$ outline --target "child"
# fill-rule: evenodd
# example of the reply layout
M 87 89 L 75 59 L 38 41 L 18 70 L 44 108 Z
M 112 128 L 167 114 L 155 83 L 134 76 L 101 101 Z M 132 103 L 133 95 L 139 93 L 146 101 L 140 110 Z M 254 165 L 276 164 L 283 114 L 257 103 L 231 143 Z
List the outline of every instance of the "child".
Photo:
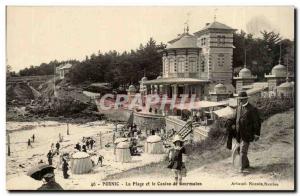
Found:
M 104 157 L 102 155 L 99 155 L 98 161 L 97 164 L 98 165 L 100 161 L 100 165 L 102 168 L 102 164 Z
M 173 140 L 174 146 L 174 148 L 170 150 L 169 155 L 169 163 L 168 168 L 173 170 L 175 176 L 175 180 L 176 186 L 179 182 L 180 185 L 182 182 L 182 177 L 185 177 L 186 175 L 185 160 L 186 162 L 186 153 L 185 149 L 183 145 L 184 142 L 180 135 L 175 135 Z

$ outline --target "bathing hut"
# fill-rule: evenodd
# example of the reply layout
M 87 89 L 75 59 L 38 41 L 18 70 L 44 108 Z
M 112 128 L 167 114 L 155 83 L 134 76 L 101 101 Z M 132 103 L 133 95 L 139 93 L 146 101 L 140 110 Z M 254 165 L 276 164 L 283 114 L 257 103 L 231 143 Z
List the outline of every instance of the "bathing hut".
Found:
M 128 138 L 122 138 L 124 137 L 115 139 L 114 145 L 115 143 L 117 146 L 118 143 L 128 141 Z
M 126 142 L 129 140 L 126 138 L 120 137 L 122 138 L 119 138 L 115 139 L 114 144 L 114 156 L 116 153 L 116 149 L 117 145 L 121 142 Z
M 129 147 L 129 143 L 127 142 L 121 142 L 117 144 L 116 149 L 115 160 L 116 162 L 120 162 L 124 163 L 132 161 L 131 160 L 131 156 Z
M 160 154 L 164 153 L 164 149 L 162 140 L 160 136 L 156 135 L 151 135 L 153 136 L 149 136 L 146 141 L 145 146 L 145 152 L 151 154 Z
M 84 152 L 77 152 L 73 154 L 71 158 L 71 170 L 73 174 L 82 174 L 89 173 L 92 169 L 92 162 L 89 154 Z

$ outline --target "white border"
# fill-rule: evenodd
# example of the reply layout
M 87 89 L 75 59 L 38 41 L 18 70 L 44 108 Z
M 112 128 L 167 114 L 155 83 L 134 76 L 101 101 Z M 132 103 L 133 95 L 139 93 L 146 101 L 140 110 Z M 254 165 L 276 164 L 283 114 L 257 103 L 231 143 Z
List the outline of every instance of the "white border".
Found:
M 6 195 L 11 194 L 6 191 L 6 175 L 5 171 L 6 163 L 5 156 L 6 158 L 6 147 L 5 145 L 6 141 L 5 133 L 6 129 L 5 126 L 6 122 L 5 115 L 6 111 L 5 109 L 6 101 L 4 96 L 6 91 L 5 80 L 6 67 L 5 48 L 5 10 L 7 5 L 33 5 L 37 6 L 58 5 L 62 5 L 66 6 L 71 5 L 76 5 L 81 6 L 88 5 L 117 6 L 115 5 L 134 6 L 132 5 L 139 6 L 153 5 L 156 6 L 182 6 L 186 5 L 209 6 L 234 6 L 267 5 L 271 6 L 278 5 L 276 6 L 285 5 L 293 5 L 298 9 L 300 6 L 300 0 L 250 0 L 252 1 L 230 0 L 225 1 L 223 0 L 215 0 L 201 1 L 201 3 L 195 0 L 186 0 L 182 1 L 176 0 L 143 0 L 145 1 L 137 0 L 105 0 L 101 1 L 93 0 L 46 0 L 45 1 L 39 0 L 0 0 L 0 19 L 1 23 L 0 30 L 0 41 L 1 45 L 0 50 L 0 57 L 1 63 L 0 74 L 0 92 L 2 93 L 2 97 L 0 100 L 0 104 L 1 110 L 0 117 L 1 121 L 0 126 L 0 132 L 1 144 L 0 150 L 1 154 L 0 169 L 1 174 L 0 183 L 0 190 L 1 195 Z M 172 193 L 150 193 L 155 195 L 170 194 L 174 194 Z M 107 195 L 111 195 L 111 193 L 100 192 L 96 194 Z M 299 148 L 297 151 L 297 160 L 299 160 Z M 300 133 L 298 131 L 297 136 L 298 136 L 297 141 L 300 141 L 299 138 Z M 199 193 L 202 195 L 207 195 L 210 193 Z M 121 192 L 113 193 L 114 194 L 125 194 Z M 299 47 L 297 53 L 297 57 L 299 57 Z M 297 70 L 297 75 L 299 75 L 299 66 Z M 297 92 L 299 92 L 299 85 L 297 85 Z M 299 114 L 296 119 L 299 123 Z M 299 20 L 297 20 L 297 27 L 299 26 Z M 81 192 L 80 195 L 83 195 L 87 193 Z M 50 193 L 51 196 L 58 193 Z M 238 195 L 242 195 L 244 193 L 238 193 Z M 299 171 L 299 163 L 297 167 Z M 264 193 L 256 193 L 259 194 L 266 194 Z

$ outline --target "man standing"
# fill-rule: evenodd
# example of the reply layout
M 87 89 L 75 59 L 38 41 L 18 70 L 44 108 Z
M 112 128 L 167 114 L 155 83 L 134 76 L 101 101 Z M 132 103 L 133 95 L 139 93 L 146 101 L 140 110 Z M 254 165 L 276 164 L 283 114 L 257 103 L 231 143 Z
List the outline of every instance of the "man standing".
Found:
M 51 165 L 52 165 L 53 154 L 51 150 L 50 149 L 47 155 L 48 160 L 48 164 Z
M 60 145 L 58 141 L 56 144 L 56 150 L 58 156 L 59 154 Z
M 33 147 L 31 144 L 31 140 L 29 138 L 27 143 L 27 145 L 28 143 L 27 148 L 31 147 L 32 149 Z
M 86 145 L 85 145 L 88 150 L 90 147 L 90 140 L 91 139 L 87 138 L 86 143 Z
M 75 147 L 75 149 L 78 149 L 76 150 L 81 151 L 81 147 L 79 143 L 80 142 L 78 142 Z
M 63 157 L 63 163 L 62 167 L 64 179 L 68 179 L 69 177 L 68 170 L 69 168 L 68 167 L 69 165 L 65 159 Z
M 251 142 L 256 141 L 259 139 L 260 135 L 261 121 L 259 116 L 258 111 L 255 107 L 248 102 L 248 96 L 246 92 L 242 91 L 238 94 L 239 105 L 238 103 L 238 105 L 236 115 L 236 139 L 239 144 L 240 164 L 240 172 L 244 172 L 245 170 L 246 169 L 250 167 L 249 161 L 247 156 L 250 143 Z
M 93 144 L 94 146 L 95 141 L 96 140 L 92 139 L 90 141 L 90 148 L 92 151 L 93 148 Z

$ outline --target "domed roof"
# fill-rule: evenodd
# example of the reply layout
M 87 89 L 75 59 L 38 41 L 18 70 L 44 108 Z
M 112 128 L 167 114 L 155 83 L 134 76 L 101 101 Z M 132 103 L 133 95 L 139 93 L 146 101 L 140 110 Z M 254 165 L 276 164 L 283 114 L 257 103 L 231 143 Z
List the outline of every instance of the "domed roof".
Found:
M 286 67 L 284 65 L 280 64 L 277 65 L 272 68 L 272 69 L 271 73 L 277 77 L 286 77 Z
M 163 77 L 159 76 L 158 75 L 157 79 L 161 79 Z
M 147 81 L 148 80 L 147 77 L 144 76 L 141 80 L 142 81 Z
M 85 152 L 77 152 L 73 154 L 72 157 L 72 158 L 77 159 L 87 158 L 91 156 L 87 153 Z
M 226 93 L 226 86 L 223 84 L 220 83 L 218 84 L 214 87 L 215 93 Z
M 153 136 L 149 136 L 147 139 L 148 144 L 149 143 L 153 143 L 160 142 L 161 141 L 161 137 L 157 135 L 151 135 Z
M 278 88 L 285 89 L 290 89 L 288 88 L 292 89 L 294 86 L 292 83 L 287 81 L 288 82 L 283 83 L 279 86 L 278 87 Z
M 245 66 L 244 68 L 240 70 L 239 75 L 239 77 L 246 78 L 247 77 L 251 77 L 252 75 L 251 71 L 247 68 Z
M 122 142 L 118 143 L 118 144 L 116 148 L 123 149 L 128 149 L 129 147 L 129 143 L 127 142 Z
M 187 33 L 185 35 L 180 38 L 180 39 L 173 43 L 168 45 L 167 48 L 168 49 L 185 48 L 200 48 L 197 45 L 197 38 L 194 36 Z
M 134 85 L 130 85 L 128 89 L 128 92 L 136 92 L 136 89 Z

